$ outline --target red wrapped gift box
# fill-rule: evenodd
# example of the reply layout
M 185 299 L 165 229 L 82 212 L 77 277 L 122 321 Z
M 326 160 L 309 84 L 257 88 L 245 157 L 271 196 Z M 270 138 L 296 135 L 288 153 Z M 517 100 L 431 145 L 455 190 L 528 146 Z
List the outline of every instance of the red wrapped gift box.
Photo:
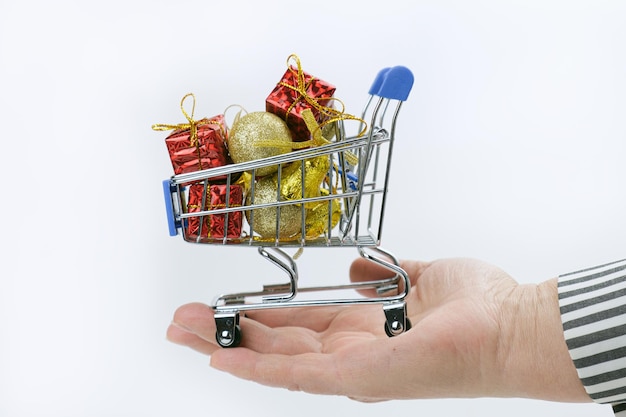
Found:
M 201 237 L 209 237 L 219 239 L 224 238 L 226 233 L 226 238 L 236 238 L 241 236 L 243 215 L 242 211 L 234 211 L 226 213 L 209 215 L 202 217 L 192 217 L 188 218 L 187 236 L 192 238 Z M 203 196 L 205 188 L 203 184 L 197 183 L 189 186 L 187 208 L 189 213 L 198 212 L 206 210 L 214 210 L 226 208 L 239 207 L 243 206 L 243 186 L 236 184 L 230 185 L 230 192 L 228 198 L 228 207 L 227 204 L 227 186 L 223 184 L 210 184 L 204 204 L 205 209 L 201 211 Z M 226 217 L 228 217 L 228 222 L 227 227 L 225 227 Z M 200 231 L 200 224 L 202 227 Z
M 301 69 L 300 61 L 296 58 L 296 66 L 291 65 L 284 74 L 282 78 L 266 99 L 266 111 L 276 114 L 286 122 L 292 132 L 293 140 L 298 142 L 310 139 L 310 133 L 301 115 L 304 109 L 310 108 L 316 120 L 320 124 L 329 119 L 329 113 L 325 112 L 323 108 L 331 108 L 333 96 L 336 90 L 335 86 L 324 81 L 316 78 Z
M 226 131 L 224 115 L 219 115 L 212 118 L 199 120 L 196 124 L 197 128 L 197 140 L 193 141 L 191 135 L 191 129 L 178 129 L 171 133 L 165 140 L 175 174 L 179 174 L 223 166 L 231 163 L 225 143 L 226 139 Z

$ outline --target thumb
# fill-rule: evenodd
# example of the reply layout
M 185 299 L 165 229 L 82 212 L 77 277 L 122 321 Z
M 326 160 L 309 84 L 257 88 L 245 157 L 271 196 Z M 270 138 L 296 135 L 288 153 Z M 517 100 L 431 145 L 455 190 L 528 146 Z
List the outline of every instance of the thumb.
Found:
M 352 263 L 349 271 L 350 281 L 354 283 L 390 278 L 394 277 L 394 273 L 385 267 L 364 258 L 357 258 Z M 410 260 L 411 261 L 400 261 L 400 267 L 406 271 L 410 279 L 412 285 L 414 285 L 418 278 L 430 263 Z M 375 289 L 365 289 L 357 291 L 365 296 L 376 296 Z

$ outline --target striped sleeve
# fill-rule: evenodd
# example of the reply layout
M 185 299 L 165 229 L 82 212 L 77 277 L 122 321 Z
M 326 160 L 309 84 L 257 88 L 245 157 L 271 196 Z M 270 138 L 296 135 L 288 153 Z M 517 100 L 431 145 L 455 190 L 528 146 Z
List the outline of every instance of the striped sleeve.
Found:
M 560 310 L 565 339 L 571 357 L 586 391 L 595 402 L 612 405 L 616 416 L 626 417 L 626 259 L 623 260 L 560 276 L 558 280 L 558 293 Z

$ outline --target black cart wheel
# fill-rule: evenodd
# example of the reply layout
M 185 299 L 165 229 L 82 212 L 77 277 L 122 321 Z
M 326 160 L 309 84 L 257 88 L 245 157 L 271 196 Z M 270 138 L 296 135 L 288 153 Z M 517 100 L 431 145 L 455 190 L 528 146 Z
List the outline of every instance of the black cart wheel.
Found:
M 411 329 L 412 325 L 412 324 L 409 318 L 406 318 L 406 328 L 404 329 L 398 329 L 396 332 L 392 332 L 387 321 L 385 321 L 385 333 L 386 333 L 388 337 L 393 337 L 398 335 Z
M 241 342 L 242 337 L 242 333 L 239 325 L 234 326 L 234 334 L 230 334 L 232 333 L 227 331 L 220 332 L 216 332 L 216 340 L 219 345 L 224 348 L 231 348 L 239 346 Z

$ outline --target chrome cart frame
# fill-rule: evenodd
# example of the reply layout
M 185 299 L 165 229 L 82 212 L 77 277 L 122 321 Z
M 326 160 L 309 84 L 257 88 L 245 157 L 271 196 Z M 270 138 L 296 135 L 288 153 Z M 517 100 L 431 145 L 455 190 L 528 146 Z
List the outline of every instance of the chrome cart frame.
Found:
M 412 88 L 414 75 L 406 67 L 398 66 L 380 70 L 369 91 L 369 97 L 361 114 L 359 130 L 362 134 L 346 136 L 346 122 L 337 119 L 332 125 L 332 139 L 306 149 L 295 150 L 281 155 L 174 176 L 164 181 L 163 186 L 170 236 L 181 234 L 188 243 L 257 247 L 258 253 L 288 275 L 287 283 L 264 285 L 261 290 L 217 296 L 211 305 L 214 311 L 217 341 L 221 347 L 234 347 L 240 344 L 242 337 L 239 321 L 240 313 L 251 310 L 335 305 L 382 304 L 385 320 L 385 330 L 388 336 L 397 336 L 410 328 L 405 299 L 410 288 L 409 278 L 393 255 L 380 247 L 397 117 Z M 390 270 L 390 277 L 366 282 L 325 286 L 300 287 L 296 259 L 302 249 L 308 247 L 328 248 L 355 247 L 361 257 Z M 267 166 L 277 166 L 277 196 L 274 202 L 255 202 L 256 171 Z M 242 233 L 236 236 L 229 236 L 225 226 L 224 234 L 210 235 L 201 231 L 209 216 L 221 216 L 225 223 L 237 213 L 243 218 Z M 304 184 L 307 173 L 306 162 L 320 157 L 328 167 L 318 195 L 307 195 Z M 300 195 L 286 199 L 281 194 L 281 173 L 288 165 L 303 180 Z M 280 236 L 282 210 L 298 207 L 300 231 L 289 237 Z M 276 219 L 276 233 L 271 236 L 260 236 L 255 230 L 255 213 L 269 210 Z M 374 289 L 377 297 L 305 298 L 301 294 L 313 294 L 339 290 L 358 290 Z M 217 182 L 226 185 L 225 203 L 219 207 L 207 207 L 205 203 L 210 185 Z M 201 184 L 204 188 L 201 210 L 190 211 L 187 202 L 189 184 Z M 244 183 L 242 178 L 249 178 L 243 204 L 231 204 L 231 185 Z M 313 207 L 323 220 L 319 233 L 310 233 L 311 225 L 307 223 L 308 210 Z M 197 219 L 201 230 L 194 235 L 189 232 L 189 219 Z M 298 251 L 295 256 L 287 253 L 286 248 L 294 248 Z

